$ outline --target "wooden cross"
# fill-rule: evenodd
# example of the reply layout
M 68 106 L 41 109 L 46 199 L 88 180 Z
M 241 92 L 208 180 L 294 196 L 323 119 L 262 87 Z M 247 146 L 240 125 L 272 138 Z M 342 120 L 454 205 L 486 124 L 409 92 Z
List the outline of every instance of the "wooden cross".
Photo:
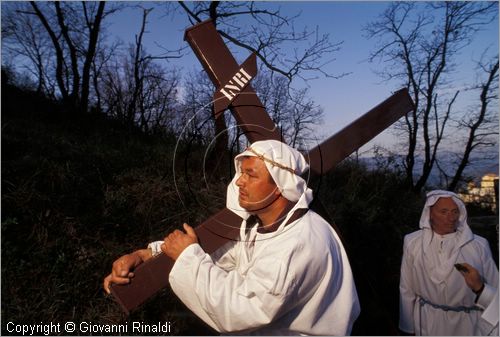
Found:
M 228 107 L 250 142 L 269 139 L 281 140 L 280 134 L 249 82 L 257 73 L 255 55 L 250 56 L 240 67 L 209 19 L 186 30 L 185 37 L 202 64 L 217 89 L 214 98 L 214 112 L 217 116 Z M 414 108 L 413 103 L 406 89 L 402 89 L 318 146 L 304 154 L 310 165 L 310 172 L 314 175 L 321 175 L 333 169 L 337 164 Z M 113 285 L 110 290 L 126 314 L 135 309 L 160 290 L 168 286 L 168 277 L 174 261 L 165 255 L 161 254 L 138 266 L 134 272 L 135 276 L 128 285 Z M 205 252 L 210 254 L 229 241 L 238 239 L 242 220 L 239 216 L 225 207 L 195 228 L 199 241 Z

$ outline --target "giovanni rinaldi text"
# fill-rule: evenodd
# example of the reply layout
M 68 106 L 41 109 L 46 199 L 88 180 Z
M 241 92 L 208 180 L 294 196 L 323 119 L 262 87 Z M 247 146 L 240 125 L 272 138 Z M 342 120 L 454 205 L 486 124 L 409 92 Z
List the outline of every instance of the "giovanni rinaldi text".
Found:
M 165 333 L 171 333 L 171 326 L 170 322 L 147 323 L 146 322 L 126 322 L 122 324 L 105 324 L 90 322 L 85 322 L 45 323 L 41 322 L 37 324 L 20 324 L 12 322 L 7 322 L 6 327 L 8 333 L 25 336 L 44 335 L 71 333 L 85 334 L 108 333 Z

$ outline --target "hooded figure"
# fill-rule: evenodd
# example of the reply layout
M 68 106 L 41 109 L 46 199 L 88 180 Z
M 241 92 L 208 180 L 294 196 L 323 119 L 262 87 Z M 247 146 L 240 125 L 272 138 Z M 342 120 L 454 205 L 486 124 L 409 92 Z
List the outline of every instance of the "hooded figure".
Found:
M 498 270 L 492 258 L 488 242 L 484 238 L 473 234 L 467 223 L 467 212 L 464 204 L 456 194 L 448 191 L 437 190 L 428 193 L 420 221 L 420 230 L 405 236 L 401 269 L 400 288 L 400 317 L 399 326 L 401 330 L 418 335 L 473 335 L 478 333 L 478 323 L 482 310 L 475 303 L 475 296 L 466 285 L 460 272 L 455 268 L 455 264 L 466 262 L 478 270 L 488 284 L 498 285 Z
M 312 193 L 302 176 L 308 169 L 308 164 L 301 153 L 281 142 L 269 140 L 255 142 L 247 150 L 235 157 L 236 174 L 227 191 L 227 207 L 243 218 L 240 228 L 240 240 L 228 243 L 211 255 L 205 253 L 198 243 L 189 245 L 178 257 L 169 276 L 170 286 L 185 305 L 210 326 L 220 332 L 234 334 L 283 335 L 311 334 L 316 335 L 350 335 L 352 326 L 360 311 L 357 293 L 346 253 L 336 233 L 326 221 L 308 207 L 312 199 Z M 270 224 L 264 225 L 264 212 L 272 207 L 281 211 Z M 252 203 L 259 204 L 262 200 L 255 201 L 254 195 L 270 190 L 262 199 L 269 200 L 263 207 L 253 207 Z M 272 181 L 254 174 L 258 165 L 263 170 L 262 161 Z M 152 246 L 153 251 L 159 249 Z

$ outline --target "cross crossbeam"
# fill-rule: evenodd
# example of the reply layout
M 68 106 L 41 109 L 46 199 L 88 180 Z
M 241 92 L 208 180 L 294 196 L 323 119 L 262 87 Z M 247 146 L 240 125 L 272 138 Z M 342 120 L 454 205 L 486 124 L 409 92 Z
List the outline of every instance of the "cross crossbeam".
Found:
M 215 96 L 216 106 L 215 112 L 216 116 L 228 106 L 250 142 L 268 139 L 280 140 L 281 136 L 249 82 L 255 76 L 256 70 L 248 70 L 247 64 L 252 64 L 252 56 L 240 67 L 234 59 L 210 20 L 196 25 L 187 30 L 185 37 L 202 63 L 209 76 L 217 88 Z M 358 119 L 304 155 L 309 162 L 312 175 L 321 175 L 333 169 L 336 165 L 412 109 L 413 103 L 406 89 L 402 89 Z M 113 285 L 110 290 L 126 314 L 135 309 L 160 290 L 168 286 L 168 277 L 174 261 L 165 255 L 161 254 L 136 267 L 135 276 L 128 285 Z M 205 252 L 211 253 L 230 240 L 237 240 L 242 219 L 237 215 L 228 209 L 224 208 L 196 227 L 195 231 Z M 222 92 L 225 88 L 232 91 Z M 229 83 L 230 87 L 225 87 Z

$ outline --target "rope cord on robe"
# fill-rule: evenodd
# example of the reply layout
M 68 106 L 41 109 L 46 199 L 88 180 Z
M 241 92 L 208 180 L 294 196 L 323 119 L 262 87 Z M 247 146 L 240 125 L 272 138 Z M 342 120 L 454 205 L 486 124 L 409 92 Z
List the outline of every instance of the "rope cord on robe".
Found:
M 429 301 L 422 297 L 418 296 L 419 306 L 419 327 L 420 331 L 419 331 L 418 335 L 423 335 L 422 332 L 422 310 L 423 306 L 427 304 L 431 306 L 436 309 L 440 309 L 444 311 L 462 312 L 469 313 L 472 311 L 482 311 L 484 310 L 476 306 L 473 306 L 469 307 L 463 306 L 453 307 L 445 305 L 441 305 L 435 304 Z
M 483 309 L 477 306 L 459 306 L 455 307 L 444 305 L 439 304 L 435 304 L 422 297 L 419 297 L 420 308 L 427 304 L 431 306 L 436 309 L 440 309 L 444 311 L 462 312 L 469 313 L 472 311 L 483 311 Z

